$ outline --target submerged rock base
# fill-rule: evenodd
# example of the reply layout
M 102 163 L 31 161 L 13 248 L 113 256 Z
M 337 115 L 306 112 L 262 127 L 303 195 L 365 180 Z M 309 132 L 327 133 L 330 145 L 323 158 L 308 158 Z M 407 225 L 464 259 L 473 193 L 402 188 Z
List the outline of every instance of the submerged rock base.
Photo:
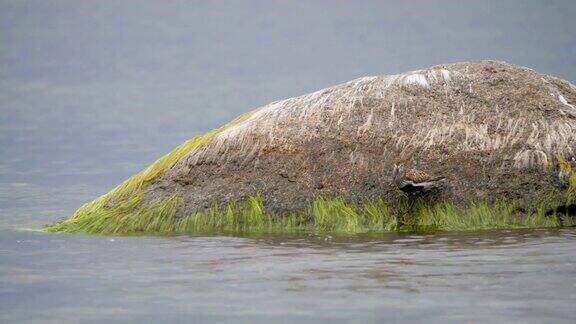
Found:
M 193 232 L 264 230 L 302 230 L 355 232 L 376 230 L 428 228 L 441 230 L 563 225 L 570 224 L 574 204 L 576 157 L 576 86 L 566 81 L 525 68 L 495 61 L 481 61 L 449 64 L 397 75 L 367 77 L 298 97 L 275 102 L 243 115 L 226 126 L 190 140 L 105 195 L 81 207 L 70 219 L 47 227 L 49 231 L 75 231 L 95 233 Z M 392 183 L 392 171 L 395 164 L 418 169 L 433 175 L 446 177 L 446 187 L 434 195 L 425 197 L 403 197 Z

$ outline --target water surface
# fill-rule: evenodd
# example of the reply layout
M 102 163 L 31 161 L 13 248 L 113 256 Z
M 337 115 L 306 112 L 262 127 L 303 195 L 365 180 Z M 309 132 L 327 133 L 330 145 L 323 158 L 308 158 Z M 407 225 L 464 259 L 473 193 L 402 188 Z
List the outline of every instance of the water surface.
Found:
M 72 322 L 121 321 L 171 322 L 176 321 L 265 323 L 274 322 L 310 322 L 327 321 L 356 323 L 361 322 L 402 321 L 429 322 L 574 323 L 576 296 L 576 229 L 546 229 L 427 235 L 384 235 L 349 237 L 311 236 L 209 237 L 107 237 L 72 235 L 50 235 L 33 232 L 6 230 L 0 231 L 0 322 Z

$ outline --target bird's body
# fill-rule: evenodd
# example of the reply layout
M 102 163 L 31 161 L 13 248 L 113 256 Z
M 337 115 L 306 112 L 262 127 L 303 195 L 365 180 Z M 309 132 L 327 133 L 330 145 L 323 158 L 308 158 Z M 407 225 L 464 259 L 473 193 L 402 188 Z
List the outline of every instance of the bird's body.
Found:
M 433 178 L 428 174 L 426 172 L 414 169 L 410 169 L 406 171 L 404 175 L 405 179 L 406 179 L 415 183 L 420 183 L 437 180 Z
M 426 192 L 430 190 L 439 186 L 445 179 L 445 177 L 433 177 L 421 170 L 411 169 L 404 171 L 402 166 L 395 166 L 393 173 L 393 180 L 397 187 L 401 190 L 408 193 L 421 193 Z

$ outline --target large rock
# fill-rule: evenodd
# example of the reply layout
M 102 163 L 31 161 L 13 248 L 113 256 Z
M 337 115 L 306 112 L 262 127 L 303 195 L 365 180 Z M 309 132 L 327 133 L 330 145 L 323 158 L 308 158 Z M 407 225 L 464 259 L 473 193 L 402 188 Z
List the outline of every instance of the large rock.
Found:
M 493 61 L 448 64 L 392 76 L 366 77 L 299 97 L 275 102 L 239 117 L 227 125 L 189 140 L 106 194 L 82 206 L 70 219 L 47 226 L 46 231 L 84 232 L 105 234 L 275 231 L 297 230 L 352 233 L 398 229 L 454 230 L 572 225 L 576 224 L 576 119 L 576 87 L 568 82 L 521 67 Z M 395 163 L 447 178 L 441 187 L 424 197 L 400 196 L 392 180 Z
M 212 205 L 239 200 L 259 192 L 263 195 L 266 208 L 274 211 L 301 210 L 314 196 L 341 197 L 357 202 L 376 197 L 389 197 L 396 189 L 390 184 L 393 165 L 399 163 L 447 178 L 446 198 L 452 201 L 535 197 L 563 184 L 554 165 L 558 160 L 574 161 L 576 148 L 576 87 L 568 82 L 554 77 L 540 74 L 530 69 L 495 61 L 480 61 L 442 65 L 397 75 L 365 77 L 302 96 L 271 103 L 254 111 L 243 121 L 222 131 L 208 143 L 190 152 L 149 184 L 144 191 L 146 201 L 179 193 L 183 197 L 186 211 L 201 210 Z

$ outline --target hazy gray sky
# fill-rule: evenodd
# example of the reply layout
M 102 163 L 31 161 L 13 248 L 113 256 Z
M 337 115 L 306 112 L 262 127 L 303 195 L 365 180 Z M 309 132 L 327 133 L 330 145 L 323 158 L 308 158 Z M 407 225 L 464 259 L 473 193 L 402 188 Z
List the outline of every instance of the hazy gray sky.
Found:
M 0 0 L 0 182 L 76 183 L 99 181 L 106 186 L 114 184 L 191 136 L 222 124 L 240 113 L 274 100 L 302 94 L 365 75 L 388 74 L 456 61 L 489 58 L 507 61 L 576 81 L 576 1 L 210 1 L 50 1 Z

